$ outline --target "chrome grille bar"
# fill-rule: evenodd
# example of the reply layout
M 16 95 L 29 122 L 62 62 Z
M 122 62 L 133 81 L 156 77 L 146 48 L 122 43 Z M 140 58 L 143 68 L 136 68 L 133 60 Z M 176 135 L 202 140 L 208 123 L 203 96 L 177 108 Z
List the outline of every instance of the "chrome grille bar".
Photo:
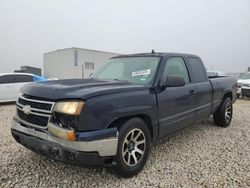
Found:
M 24 114 L 22 114 L 23 118 L 25 119 L 22 119 L 22 117 L 18 116 L 19 122 L 20 122 L 26 125 L 34 127 L 34 128 L 47 129 L 47 126 L 50 121 L 51 120 L 53 108 L 55 104 L 55 102 L 47 101 L 32 99 L 27 98 L 23 96 L 20 96 L 16 104 L 16 108 Z M 40 121 L 38 120 L 41 120 L 41 117 L 46 117 L 48 118 L 48 122 L 44 120 Z M 37 124 L 35 123 L 36 121 L 36 115 L 37 117 Z M 45 122 L 47 122 L 47 124 L 45 127 Z M 26 111 L 27 109 L 28 106 L 28 112 Z M 35 118 L 35 122 L 34 120 Z M 40 122 L 40 126 L 39 124 Z

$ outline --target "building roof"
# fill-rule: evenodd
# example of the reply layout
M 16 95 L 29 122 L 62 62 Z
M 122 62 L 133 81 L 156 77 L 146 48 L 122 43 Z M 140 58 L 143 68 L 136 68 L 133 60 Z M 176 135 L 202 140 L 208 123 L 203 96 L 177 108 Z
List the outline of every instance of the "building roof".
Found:
M 60 51 L 67 50 L 72 50 L 70 49 L 75 50 L 80 50 L 91 51 L 95 52 L 110 53 L 117 54 L 118 55 L 122 53 L 109 52 L 107 51 L 96 50 L 84 48 L 72 47 L 68 48 L 65 48 L 52 51 L 44 53 L 44 55 L 47 54 Z

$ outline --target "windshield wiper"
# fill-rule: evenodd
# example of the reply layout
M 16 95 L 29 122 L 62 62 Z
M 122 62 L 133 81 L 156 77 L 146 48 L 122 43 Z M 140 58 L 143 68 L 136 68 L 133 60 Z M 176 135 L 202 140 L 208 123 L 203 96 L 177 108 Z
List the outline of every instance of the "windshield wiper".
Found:
M 128 80 L 124 80 L 116 79 L 112 79 L 115 81 L 127 82 L 130 83 Z

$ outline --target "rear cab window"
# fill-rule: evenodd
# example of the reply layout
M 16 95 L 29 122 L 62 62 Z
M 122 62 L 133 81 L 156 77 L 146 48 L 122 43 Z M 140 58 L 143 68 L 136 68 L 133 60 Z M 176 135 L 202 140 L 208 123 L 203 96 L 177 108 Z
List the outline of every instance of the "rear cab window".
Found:
M 192 82 L 196 83 L 200 82 L 204 82 L 208 81 L 208 77 L 207 76 L 206 71 L 201 60 L 199 58 L 195 57 L 189 57 L 187 58 L 190 66 L 191 72 L 191 74 Z

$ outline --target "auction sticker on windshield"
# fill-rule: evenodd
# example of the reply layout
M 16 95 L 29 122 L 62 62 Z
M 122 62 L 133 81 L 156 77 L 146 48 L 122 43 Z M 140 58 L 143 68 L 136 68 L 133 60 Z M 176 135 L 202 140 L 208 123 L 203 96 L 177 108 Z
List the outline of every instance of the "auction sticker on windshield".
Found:
M 150 69 L 145 69 L 147 70 L 143 70 L 132 72 L 132 77 L 137 76 L 149 75 L 150 73 Z

